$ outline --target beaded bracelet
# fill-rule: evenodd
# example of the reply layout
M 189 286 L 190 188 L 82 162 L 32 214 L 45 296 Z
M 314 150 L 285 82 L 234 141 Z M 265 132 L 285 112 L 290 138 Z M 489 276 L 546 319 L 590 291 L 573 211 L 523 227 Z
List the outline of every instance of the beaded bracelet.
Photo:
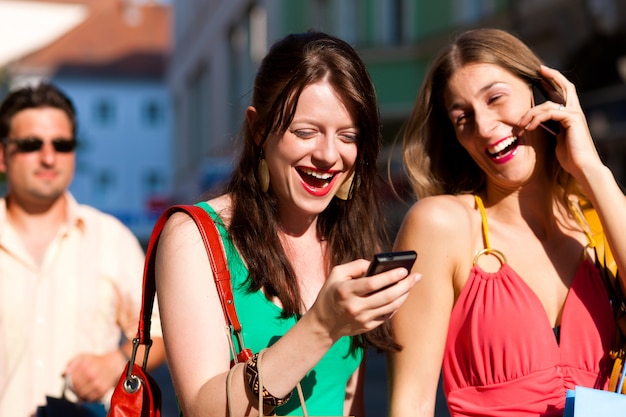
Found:
M 259 380 L 258 376 L 259 372 L 258 367 L 258 354 L 253 354 L 247 361 L 245 366 L 244 373 L 246 380 L 248 386 L 255 396 L 259 396 Z M 262 392 L 263 404 L 273 407 L 280 406 L 288 402 L 291 396 L 291 392 L 285 398 L 278 398 L 269 393 L 263 386 Z

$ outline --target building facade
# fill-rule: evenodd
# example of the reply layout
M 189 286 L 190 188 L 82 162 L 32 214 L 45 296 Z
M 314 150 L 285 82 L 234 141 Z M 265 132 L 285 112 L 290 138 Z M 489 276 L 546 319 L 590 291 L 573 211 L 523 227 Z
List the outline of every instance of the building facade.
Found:
M 233 142 L 243 121 L 244 111 L 249 102 L 254 73 L 269 45 L 288 33 L 317 29 L 339 36 L 355 46 L 366 63 L 376 86 L 382 119 L 385 150 L 381 158 L 381 176 L 386 178 L 388 160 L 393 181 L 402 182 L 402 171 L 398 156 L 400 145 L 395 141 L 412 107 L 426 70 L 436 53 L 461 31 L 478 27 L 494 27 L 509 30 L 530 45 L 547 65 L 560 69 L 578 86 L 583 107 L 588 115 L 593 136 L 604 158 L 622 183 L 626 183 L 626 33 L 626 2 L 619 0 L 236 0 L 173 0 L 175 20 L 174 50 L 168 77 L 175 108 L 175 134 L 174 181 L 178 198 L 192 200 L 227 176 L 233 156 Z M 386 390 L 384 360 L 372 354 L 368 360 L 366 380 L 366 405 L 369 415 L 386 415 Z M 387 202 L 385 211 L 390 217 L 390 227 L 397 226 L 408 205 Z M 436 411 L 438 417 L 449 415 L 440 391 Z
M 62 0 L 39 0 L 28 4 L 37 3 L 45 9 L 58 3 L 78 7 L 83 11 L 82 18 L 35 50 L 8 63 L 5 68 L 6 78 L 10 88 L 43 80 L 51 81 L 69 95 L 77 108 L 78 138 L 76 175 L 70 189 L 79 202 L 92 205 L 119 218 L 144 242 L 148 239 L 157 216 L 171 200 L 172 186 L 173 109 L 166 78 L 166 73 L 171 46 L 171 6 L 153 1 L 125 0 Z
M 178 197 L 185 199 L 194 198 L 223 178 L 233 157 L 233 141 L 239 130 L 250 93 L 255 69 L 270 44 L 287 33 L 316 29 L 339 36 L 354 45 L 363 57 L 372 75 L 379 97 L 385 143 L 389 145 L 382 159 L 396 161 L 399 145 L 392 145 L 411 109 L 425 71 L 436 52 L 447 43 L 456 32 L 475 27 L 497 27 L 512 31 L 533 47 L 547 64 L 563 70 L 578 84 L 597 79 L 601 70 L 586 62 L 585 47 L 597 55 L 607 39 L 612 39 L 615 45 L 624 45 L 626 38 L 620 28 L 626 26 L 626 3 L 616 0 L 446 0 L 436 2 L 415 0 L 190 0 L 174 0 L 174 49 L 168 77 L 174 101 L 176 141 L 174 164 L 174 180 Z M 620 111 L 624 95 L 624 80 L 601 76 L 598 85 L 581 92 L 584 105 L 588 102 L 594 136 L 607 161 L 620 178 L 624 177 L 624 141 L 626 134 L 622 127 L 626 114 Z M 605 60 L 607 66 L 615 67 L 626 50 L 619 52 L 616 46 Z M 398 163 L 391 163 L 392 171 L 397 169 Z

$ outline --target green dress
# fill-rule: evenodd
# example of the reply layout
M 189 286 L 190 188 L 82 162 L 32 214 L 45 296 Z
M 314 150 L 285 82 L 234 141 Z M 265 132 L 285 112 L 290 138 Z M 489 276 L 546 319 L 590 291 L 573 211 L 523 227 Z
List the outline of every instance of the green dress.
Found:
M 247 283 L 248 271 L 238 252 L 234 246 L 223 223 L 217 213 L 205 202 L 196 204 L 210 214 L 216 224 L 224 244 L 233 290 L 236 310 L 242 326 L 244 344 L 257 354 L 261 349 L 272 345 L 296 323 L 296 317 L 284 319 L 280 317 L 281 309 L 266 298 L 261 291 L 249 293 Z M 350 349 L 351 337 L 341 337 L 301 382 L 308 411 L 311 416 L 342 416 L 347 382 L 359 366 L 363 358 L 363 349 Z M 303 415 L 297 394 L 295 390 L 290 401 L 276 410 L 277 416 Z

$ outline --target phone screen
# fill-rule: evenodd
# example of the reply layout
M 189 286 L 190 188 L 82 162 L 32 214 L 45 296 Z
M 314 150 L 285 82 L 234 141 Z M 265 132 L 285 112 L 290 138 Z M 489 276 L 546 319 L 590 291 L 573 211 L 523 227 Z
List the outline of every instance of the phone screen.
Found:
M 403 267 L 407 269 L 410 272 L 417 257 L 417 253 L 414 251 L 403 251 L 397 252 L 380 253 L 375 255 L 365 276 L 370 276 L 396 268 Z

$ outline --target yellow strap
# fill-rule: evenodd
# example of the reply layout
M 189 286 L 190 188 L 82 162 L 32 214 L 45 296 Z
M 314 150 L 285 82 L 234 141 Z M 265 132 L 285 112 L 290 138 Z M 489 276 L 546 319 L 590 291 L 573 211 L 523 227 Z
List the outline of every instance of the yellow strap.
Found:
M 612 272 L 615 278 L 617 275 L 617 265 L 611 251 L 603 231 L 602 225 L 596 211 L 587 200 L 582 200 L 579 202 L 570 200 L 570 210 L 579 224 L 580 224 L 588 240 L 589 247 L 595 248 L 599 263 Z
M 589 204 L 588 208 L 584 202 L 585 206 L 584 212 L 579 202 L 570 199 L 569 202 L 570 211 L 573 215 L 578 224 L 580 225 L 586 236 L 588 241 L 588 246 L 592 248 L 596 248 L 597 244 L 596 240 L 593 236 L 597 234 L 597 231 L 592 230 L 592 226 L 588 221 L 589 210 L 593 210 Z M 597 224 L 593 226 L 600 226 L 600 233 L 602 233 L 601 225 Z
M 486 213 L 482 199 L 478 195 L 474 195 L 475 202 L 479 209 L 481 215 L 482 223 L 483 236 L 485 247 L 487 253 L 491 253 L 491 248 L 488 231 L 488 226 Z
M 608 390 L 612 392 L 617 392 L 622 377 L 623 367 L 623 356 L 617 356 L 614 360 L 614 365 L 611 372 L 609 382 Z M 621 393 L 624 394 L 626 393 L 626 383 L 622 387 Z
M 488 225 L 486 213 L 483 203 L 481 199 L 478 195 L 474 195 L 475 202 L 479 209 L 481 215 L 482 223 L 483 236 L 484 244 L 485 248 L 479 251 L 474 257 L 473 264 L 476 265 L 478 260 L 481 255 L 486 254 L 491 254 L 496 256 L 499 260 L 502 265 L 508 262 L 504 254 L 498 250 L 492 249 L 490 243 L 488 231 Z

